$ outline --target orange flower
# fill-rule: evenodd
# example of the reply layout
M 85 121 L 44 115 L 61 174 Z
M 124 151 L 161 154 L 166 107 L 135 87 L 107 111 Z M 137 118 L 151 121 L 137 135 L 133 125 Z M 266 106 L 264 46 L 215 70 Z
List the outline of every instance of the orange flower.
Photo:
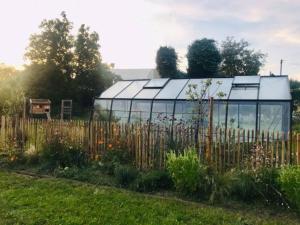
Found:
M 108 148 L 111 149 L 113 145 L 112 144 L 108 144 Z

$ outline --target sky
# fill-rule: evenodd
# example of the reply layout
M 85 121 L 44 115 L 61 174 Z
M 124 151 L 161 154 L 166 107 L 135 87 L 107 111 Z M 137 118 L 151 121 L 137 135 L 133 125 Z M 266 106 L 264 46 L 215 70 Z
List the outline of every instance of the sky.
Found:
M 116 68 L 154 68 L 156 51 L 161 46 L 167 45 L 175 48 L 179 56 L 181 69 L 185 70 L 187 65 L 186 58 L 187 47 L 196 39 L 207 38 L 215 39 L 219 44 L 229 36 L 233 36 L 236 40 L 244 39 L 250 42 L 252 48 L 259 50 L 268 55 L 265 66 L 259 73 L 266 76 L 271 72 L 279 74 L 280 62 L 283 58 L 283 74 L 287 74 L 292 78 L 300 80 L 300 0 L 180 0 L 65 0 L 0 0 L 0 62 L 16 66 L 20 66 L 26 63 L 23 56 L 28 45 L 30 35 L 39 31 L 38 27 L 43 19 L 51 19 L 59 17 L 61 12 L 65 11 L 69 20 L 74 22 L 74 35 L 81 24 L 85 24 L 100 35 L 100 50 L 104 63 L 114 63 Z

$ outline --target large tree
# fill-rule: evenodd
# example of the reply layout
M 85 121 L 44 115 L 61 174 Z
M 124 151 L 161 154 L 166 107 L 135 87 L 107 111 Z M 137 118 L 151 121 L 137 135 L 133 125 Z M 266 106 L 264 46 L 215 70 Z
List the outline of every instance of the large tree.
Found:
M 214 40 L 205 38 L 203 39 L 194 41 L 188 48 L 187 58 L 188 62 L 188 68 L 187 72 L 189 77 L 196 78 L 211 77 L 216 75 L 218 71 L 219 65 L 221 61 L 221 56 Z
M 228 76 L 241 75 L 257 75 L 261 67 L 263 66 L 266 55 L 258 51 L 252 50 L 254 49 L 249 49 L 249 43 L 243 40 L 237 41 L 232 37 L 228 37 L 221 45 L 221 51 L 222 61 L 220 69 L 221 74 Z
M 98 42 L 99 42 L 99 35 L 95 32 L 90 32 L 88 27 L 81 25 L 75 43 L 75 56 L 76 74 L 75 78 L 77 97 L 78 102 L 81 106 L 86 107 L 91 106 L 93 97 L 100 95 L 104 88 L 104 86 L 101 68 L 101 56 L 99 50 L 100 46 Z
M 178 71 L 177 68 L 177 63 L 178 57 L 176 52 L 174 48 L 166 46 L 162 46 L 158 49 L 156 57 L 156 68 L 158 71 L 158 72 L 162 78 L 176 78 L 177 76 Z
M 63 11 L 60 18 L 48 20 L 43 20 L 40 26 L 40 32 L 31 35 L 29 45 L 26 50 L 25 57 L 31 63 L 26 68 L 25 75 L 26 73 L 26 92 L 28 97 L 37 98 L 50 98 L 54 104 L 58 105 L 62 99 L 69 98 L 72 96 L 72 76 L 74 73 L 73 63 L 74 59 L 73 49 L 74 45 L 73 36 L 71 35 L 72 23 L 67 19 L 66 15 Z

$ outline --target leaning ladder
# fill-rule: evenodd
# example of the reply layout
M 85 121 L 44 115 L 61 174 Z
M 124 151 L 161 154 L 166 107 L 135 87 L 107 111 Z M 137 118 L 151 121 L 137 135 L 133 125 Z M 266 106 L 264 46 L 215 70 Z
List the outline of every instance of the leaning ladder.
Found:
M 71 119 L 72 115 L 72 100 L 62 100 L 61 105 L 61 120 L 67 119 Z

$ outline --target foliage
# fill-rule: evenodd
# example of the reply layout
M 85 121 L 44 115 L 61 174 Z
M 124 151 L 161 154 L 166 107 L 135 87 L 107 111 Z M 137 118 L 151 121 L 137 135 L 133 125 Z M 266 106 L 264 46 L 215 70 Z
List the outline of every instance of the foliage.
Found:
M 205 181 L 203 185 L 204 186 L 204 190 L 209 196 L 209 201 L 210 203 L 223 202 L 230 196 L 232 188 L 232 183 L 234 180 L 234 178 L 230 172 L 227 172 L 223 174 L 218 172 L 212 168 L 208 168 Z
M 84 109 L 92 107 L 93 102 L 93 98 L 100 95 L 103 90 L 112 84 L 114 79 L 120 79 L 109 71 L 109 67 L 101 62 L 101 56 L 99 50 L 99 35 L 95 32 L 90 32 L 89 27 L 81 24 L 76 38 L 71 34 L 73 26 L 63 11 L 60 18 L 42 21 L 40 28 L 40 32 L 31 35 L 30 42 L 25 55 L 30 64 L 26 66 L 24 72 L 26 91 L 26 95 L 31 98 L 43 98 L 50 99 L 54 108 L 59 106 L 62 99 L 73 99 L 74 115 L 81 115 L 85 113 Z
M 0 114 L 3 115 L 14 115 L 19 114 L 21 113 L 23 109 L 24 95 L 23 82 L 23 78 L 19 71 L 18 71 L 13 67 L 2 64 L 0 64 Z
M 246 202 L 259 200 L 263 200 L 267 204 L 275 204 L 281 206 L 287 206 L 287 205 L 280 191 L 280 187 L 279 187 L 277 182 L 278 176 L 278 169 L 262 167 L 257 170 L 251 170 L 245 169 L 247 170 L 234 171 L 235 178 L 232 187 L 232 191 L 233 197 Z
M 128 150 L 126 149 L 113 148 L 108 150 L 107 150 L 101 159 L 101 166 L 104 172 L 111 175 L 114 174 L 115 168 L 119 165 L 123 165 L 132 164 L 133 160 L 133 159 Z
M 282 191 L 287 198 L 289 202 L 295 206 L 300 210 L 300 167 L 298 166 L 289 166 L 281 169 L 279 175 L 278 181 Z
M 203 39 L 194 41 L 188 48 L 187 58 L 188 62 L 188 76 L 192 78 L 198 78 L 211 77 L 216 75 L 218 71 L 219 65 L 221 61 L 221 56 L 217 47 L 214 40 L 205 38 Z
M 52 170 L 58 167 L 62 167 L 63 168 L 73 166 L 81 167 L 85 165 L 87 161 L 87 157 L 86 152 L 81 146 L 74 145 L 59 135 L 55 135 L 49 139 L 44 145 L 40 154 L 41 154 L 41 161 L 45 166 L 45 168 Z
M 236 41 L 231 37 L 227 37 L 226 41 L 222 41 L 221 50 L 222 61 L 220 70 L 222 74 L 227 76 L 244 75 L 257 75 L 260 69 L 264 64 L 264 62 L 266 55 L 259 51 L 255 51 L 249 48 L 249 43 L 244 40 Z
M 134 185 L 133 189 L 142 192 L 154 192 L 156 191 L 169 189 L 173 186 L 172 181 L 170 176 L 168 172 L 167 171 L 163 171 L 153 170 L 155 171 L 150 171 L 145 173 L 141 173 L 139 177 L 137 179 Z
M 196 153 L 195 149 L 185 149 L 183 153 L 176 155 L 174 151 L 167 154 L 167 159 L 166 166 L 169 173 L 174 183 L 175 187 L 178 192 L 186 194 L 186 195 L 193 194 L 199 189 L 199 185 L 204 182 L 205 172 L 205 166 L 201 165 Z
M 122 187 L 127 187 L 132 183 L 134 182 L 138 175 L 138 171 L 132 167 L 127 165 L 119 165 L 115 167 L 114 173 L 117 183 Z
M 177 63 L 178 57 L 176 52 L 174 48 L 166 46 L 162 46 L 158 49 L 156 57 L 156 67 L 159 73 L 162 78 L 176 78 L 177 76 Z

